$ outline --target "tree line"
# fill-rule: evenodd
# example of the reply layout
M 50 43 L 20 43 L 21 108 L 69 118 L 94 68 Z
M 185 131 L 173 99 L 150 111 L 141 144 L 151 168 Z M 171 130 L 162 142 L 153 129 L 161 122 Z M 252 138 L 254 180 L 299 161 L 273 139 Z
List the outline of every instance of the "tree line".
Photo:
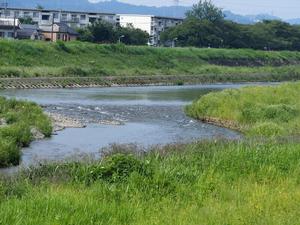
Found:
M 134 28 L 133 26 L 123 27 L 119 26 L 115 26 L 108 22 L 99 20 L 101 21 L 96 21 L 87 27 L 82 29 L 78 29 L 79 35 L 79 40 L 97 43 L 114 43 L 121 42 L 128 45 L 145 45 L 148 43 L 149 37 L 148 33 L 139 29 Z
M 182 24 L 172 28 L 170 28 L 161 34 L 161 39 L 162 43 L 175 42 L 176 46 L 214 47 L 215 48 L 246 48 L 272 50 L 300 50 L 300 26 L 296 25 L 291 25 L 285 22 L 276 20 L 267 20 L 251 25 L 244 25 L 226 20 L 222 10 L 214 5 L 211 1 L 201 1 L 197 4 L 195 4 L 191 10 L 187 12 L 186 17 Z

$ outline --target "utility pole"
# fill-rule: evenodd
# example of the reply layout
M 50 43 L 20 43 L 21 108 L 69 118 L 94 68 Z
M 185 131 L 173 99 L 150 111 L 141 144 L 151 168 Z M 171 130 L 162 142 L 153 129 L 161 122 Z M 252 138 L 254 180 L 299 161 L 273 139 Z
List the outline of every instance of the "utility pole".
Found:
M 13 30 L 14 38 L 15 40 L 17 36 L 16 27 L 16 13 L 14 10 L 14 19 Z
M 51 32 L 51 41 L 54 42 L 53 38 L 54 40 L 54 13 L 52 13 L 52 19 Z

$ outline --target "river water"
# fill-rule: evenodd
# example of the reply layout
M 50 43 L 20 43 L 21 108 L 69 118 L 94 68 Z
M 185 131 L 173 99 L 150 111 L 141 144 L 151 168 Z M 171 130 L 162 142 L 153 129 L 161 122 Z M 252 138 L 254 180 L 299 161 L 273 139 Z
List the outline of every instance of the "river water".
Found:
M 96 88 L 74 89 L 43 89 L 21 90 L 4 90 L 0 91 L 0 95 L 12 98 L 23 99 L 37 102 L 44 107 L 45 111 L 57 113 L 81 120 L 86 122 L 87 128 L 70 128 L 62 131 L 48 139 L 33 142 L 29 148 L 23 149 L 21 167 L 24 167 L 47 161 L 58 161 L 83 155 L 92 155 L 98 158 L 100 150 L 113 144 L 133 144 L 146 148 L 157 145 L 162 145 L 171 143 L 188 142 L 197 140 L 222 138 L 233 139 L 241 138 L 239 133 L 223 128 L 203 123 L 187 117 L 184 113 L 184 106 L 203 95 L 213 91 L 218 91 L 228 88 L 240 88 L 246 84 L 215 84 L 213 85 L 175 86 L 126 87 Z M 102 125 L 97 122 L 102 120 L 109 121 L 117 121 L 122 123 L 122 125 Z

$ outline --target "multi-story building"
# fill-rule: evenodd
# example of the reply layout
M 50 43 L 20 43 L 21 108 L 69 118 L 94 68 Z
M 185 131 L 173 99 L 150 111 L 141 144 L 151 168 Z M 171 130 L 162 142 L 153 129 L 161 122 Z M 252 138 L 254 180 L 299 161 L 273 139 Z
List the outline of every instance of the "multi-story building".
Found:
M 40 26 L 44 25 L 49 25 L 53 23 L 63 23 L 73 28 L 85 27 L 91 23 L 97 20 L 102 20 L 110 22 L 114 24 L 116 23 L 116 14 L 110 13 L 104 13 L 82 12 L 75 11 L 55 10 L 33 9 L 6 8 L 0 8 L 0 18 L 32 18 L 33 22 L 37 23 Z
M 160 34 L 168 28 L 176 26 L 182 23 L 183 19 L 181 18 L 163 17 L 151 15 L 126 14 L 118 14 L 117 17 L 117 22 L 120 26 L 125 27 L 127 27 L 132 26 L 132 27 L 140 29 L 147 32 L 150 36 L 149 43 L 149 45 L 153 46 L 157 46 L 161 44 L 160 39 Z
M 0 38 L 15 38 L 17 34 L 17 30 L 19 30 L 19 26 L 20 24 L 18 19 L 0 18 Z

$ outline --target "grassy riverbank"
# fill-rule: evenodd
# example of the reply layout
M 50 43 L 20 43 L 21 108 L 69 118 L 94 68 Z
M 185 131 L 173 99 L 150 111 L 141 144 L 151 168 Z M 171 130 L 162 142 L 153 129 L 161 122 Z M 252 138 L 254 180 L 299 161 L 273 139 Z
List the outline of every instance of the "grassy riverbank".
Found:
M 172 76 L 179 76 L 171 81 L 175 83 L 183 77 L 187 75 L 196 76 L 200 82 L 222 82 L 263 81 L 272 81 L 295 80 L 300 79 L 300 53 L 284 51 L 280 52 L 274 52 L 258 51 L 243 49 L 234 50 L 226 49 L 211 49 L 179 48 L 173 49 L 130 46 L 118 45 L 100 45 L 88 43 L 75 42 L 67 43 L 53 43 L 22 41 L 14 41 L 0 40 L 0 78 L 6 78 L 10 77 L 15 78 L 34 77 L 45 78 L 61 77 L 68 80 L 72 77 L 93 77 L 100 78 L 110 76 L 126 77 L 137 76 L 146 76 L 145 82 L 150 80 L 146 77 L 174 75 Z
M 300 215 L 300 143 L 285 137 L 278 140 L 274 138 L 261 140 L 255 139 L 247 139 L 239 141 L 225 141 L 219 140 L 157 148 L 145 154 L 128 148 L 116 147 L 104 155 L 101 161 L 88 161 L 77 163 L 62 163 L 46 165 L 24 171 L 13 177 L 0 179 L 0 224 L 24 224 L 28 225 L 59 224 L 173 224 L 230 224 L 234 225 L 247 224 L 294 225 L 298 224 Z M 240 90 L 230 90 L 206 95 L 189 107 L 188 112 L 200 119 L 204 103 L 209 100 L 207 115 L 214 116 L 223 119 L 222 115 L 230 115 L 233 123 L 243 127 L 263 127 L 249 130 L 254 135 L 268 134 L 284 136 L 299 136 L 299 92 L 300 82 L 267 87 L 244 88 Z M 274 132 L 278 127 L 285 132 L 280 133 Z M 233 115 L 244 115 L 241 120 Z
M 0 167 L 5 167 L 11 165 L 17 165 L 19 162 L 21 154 L 20 149 L 29 145 L 29 143 L 34 139 L 34 133 L 41 133 L 46 136 L 50 136 L 52 131 L 51 123 L 49 119 L 43 113 L 41 108 L 37 105 L 33 103 L 22 101 L 12 100 L 8 100 L 4 98 L 0 97 Z
M 207 142 L 183 146 L 170 146 L 138 157 L 133 154 L 116 154 L 109 156 L 101 162 L 85 163 L 75 163 L 46 166 L 29 171 L 11 180 L 4 180 L 0 186 L 0 224 L 140 224 L 236 224 L 268 224 L 272 225 L 291 224 L 298 224 L 300 215 L 300 178 L 300 144 L 284 143 L 273 143 L 229 142 L 217 141 L 212 143 Z
M 252 136 L 300 136 L 300 103 L 299 99 L 300 93 L 300 82 L 295 82 L 293 83 L 286 83 L 278 86 L 266 87 L 249 87 L 233 90 L 227 90 L 217 93 L 211 93 L 202 97 L 186 109 L 187 113 L 191 116 L 198 119 L 228 127 L 240 130 L 245 133 Z

